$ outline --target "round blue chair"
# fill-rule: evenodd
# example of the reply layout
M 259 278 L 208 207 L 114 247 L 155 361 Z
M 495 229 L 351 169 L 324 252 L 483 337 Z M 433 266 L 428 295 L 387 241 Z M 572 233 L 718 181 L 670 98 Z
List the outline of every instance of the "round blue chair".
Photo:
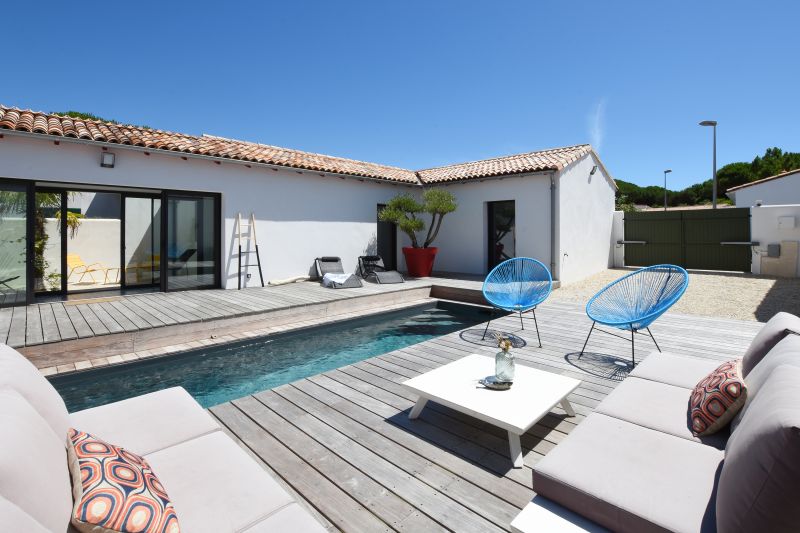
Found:
M 632 365 L 635 366 L 635 350 L 634 335 L 641 330 L 646 330 L 660 353 L 661 350 L 648 327 L 672 306 L 685 293 L 689 280 L 687 271 L 679 266 L 667 264 L 661 264 L 640 269 L 624 276 L 601 289 L 586 305 L 586 314 L 594 321 L 579 356 L 579 360 L 583 354 L 593 331 L 598 323 L 604 325 L 631 332 Z M 602 332 L 626 339 L 628 338 L 597 328 Z
M 550 272 L 544 264 L 537 260 L 525 257 L 508 259 L 491 270 L 484 282 L 482 290 L 484 297 L 492 306 L 492 316 L 487 324 L 483 336 L 484 340 L 491 320 L 494 316 L 495 309 L 511 312 L 518 312 L 523 331 L 524 323 L 521 314 L 530 310 L 533 314 L 539 347 L 542 347 L 535 312 L 535 308 L 547 298 L 552 289 L 552 277 Z

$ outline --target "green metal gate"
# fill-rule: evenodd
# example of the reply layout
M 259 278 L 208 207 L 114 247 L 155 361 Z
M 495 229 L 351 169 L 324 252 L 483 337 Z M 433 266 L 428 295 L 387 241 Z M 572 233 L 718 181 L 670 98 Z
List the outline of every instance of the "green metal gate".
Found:
M 625 244 L 625 265 L 630 266 L 646 266 L 664 263 L 670 263 L 693 269 L 751 272 L 750 208 L 728 208 L 678 211 L 655 211 L 626 213 L 624 218 Z

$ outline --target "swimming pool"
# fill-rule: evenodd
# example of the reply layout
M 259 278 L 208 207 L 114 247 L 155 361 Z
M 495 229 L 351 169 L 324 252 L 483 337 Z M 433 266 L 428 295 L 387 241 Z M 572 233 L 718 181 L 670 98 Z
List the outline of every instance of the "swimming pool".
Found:
M 474 325 L 487 320 L 487 314 L 478 308 L 446 302 L 438 302 L 289 333 L 260 338 L 129 363 L 50 378 L 51 382 L 62 396 L 70 412 L 88 408 L 175 386 L 182 386 L 205 408 L 395 350 Z

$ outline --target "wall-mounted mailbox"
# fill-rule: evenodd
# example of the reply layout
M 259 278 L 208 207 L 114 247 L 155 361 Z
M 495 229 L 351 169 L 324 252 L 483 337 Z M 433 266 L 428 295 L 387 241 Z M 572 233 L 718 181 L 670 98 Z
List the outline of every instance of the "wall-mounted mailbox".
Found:
M 778 229 L 792 229 L 796 227 L 796 220 L 794 216 L 778 216 Z
M 768 244 L 767 247 L 767 256 L 772 258 L 776 258 L 780 257 L 780 253 L 781 245 L 776 243 L 777 244 Z

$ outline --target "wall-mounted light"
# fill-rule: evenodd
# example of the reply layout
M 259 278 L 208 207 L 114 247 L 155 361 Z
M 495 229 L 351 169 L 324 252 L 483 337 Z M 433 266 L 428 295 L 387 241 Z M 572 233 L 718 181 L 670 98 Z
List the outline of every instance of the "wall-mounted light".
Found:
M 598 168 L 598 166 L 596 165 L 594 165 L 590 172 L 590 175 L 594 175 L 596 172 Z
M 101 155 L 101 167 L 108 168 L 114 168 L 115 164 L 115 154 L 110 152 L 103 152 Z

